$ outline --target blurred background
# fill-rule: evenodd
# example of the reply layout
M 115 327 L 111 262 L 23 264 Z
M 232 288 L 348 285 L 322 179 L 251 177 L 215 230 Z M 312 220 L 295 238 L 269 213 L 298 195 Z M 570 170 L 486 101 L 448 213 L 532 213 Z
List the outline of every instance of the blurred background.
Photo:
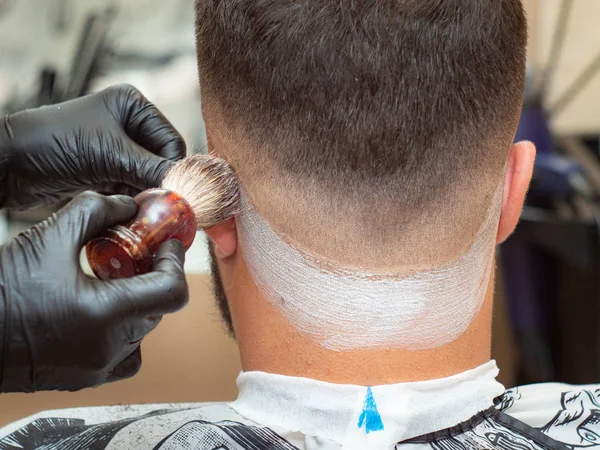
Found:
M 600 382 L 600 175 L 600 35 L 597 31 L 600 3 L 596 0 L 524 0 L 530 23 L 529 67 L 525 106 L 517 138 L 535 141 L 538 151 L 534 180 L 518 230 L 499 250 L 493 353 L 501 369 L 500 379 L 506 386 L 554 380 L 571 383 Z M 0 114 L 67 100 L 119 83 L 132 83 L 154 102 L 182 133 L 191 151 L 203 151 L 206 143 L 200 108 L 200 93 L 196 75 L 192 0 L 0 0 Z M 185 313 L 164 318 L 157 330 L 143 342 L 143 369 L 134 379 L 77 393 L 37 393 L 0 396 L 0 425 L 44 409 L 92 405 L 230 400 L 236 396 L 235 380 L 240 368 L 235 343 L 226 336 L 211 297 L 205 238 L 201 233 L 187 256 L 186 267 L 192 297 Z M 49 215 L 51 207 L 23 213 L 3 212 L 0 218 L 0 241 L 4 241 Z

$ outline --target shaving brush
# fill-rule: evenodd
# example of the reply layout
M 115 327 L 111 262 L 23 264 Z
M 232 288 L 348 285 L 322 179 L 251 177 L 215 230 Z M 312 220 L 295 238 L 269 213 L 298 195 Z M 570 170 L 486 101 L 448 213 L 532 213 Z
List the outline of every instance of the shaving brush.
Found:
M 90 267 L 99 279 L 105 280 L 131 277 L 149 272 L 152 268 L 154 255 L 163 243 L 171 239 L 178 239 L 187 251 L 193 243 L 197 230 L 209 228 L 231 217 L 238 212 L 239 188 L 234 173 L 224 160 L 210 155 L 197 154 L 178 161 L 166 174 L 160 188 L 143 191 L 135 197 L 138 208 L 136 215 L 130 222 L 107 229 L 86 245 L 86 254 Z

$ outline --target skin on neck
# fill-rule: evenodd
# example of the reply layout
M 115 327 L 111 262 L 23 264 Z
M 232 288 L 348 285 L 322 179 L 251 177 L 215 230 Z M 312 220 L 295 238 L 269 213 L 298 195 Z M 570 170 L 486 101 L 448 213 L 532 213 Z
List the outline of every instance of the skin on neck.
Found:
M 490 360 L 491 348 L 491 329 L 494 277 L 490 278 L 483 306 L 465 332 L 453 342 L 438 348 L 413 352 L 405 349 L 367 350 L 340 352 L 325 349 L 306 336 L 299 333 L 261 293 L 250 275 L 243 255 L 244 249 L 238 244 L 235 220 L 231 220 L 205 231 L 214 244 L 216 260 L 230 308 L 244 371 L 259 371 L 290 376 L 305 377 L 340 384 L 352 384 L 368 386 L 442 378 L 472 369 Z M 512 233 L 518 221 L 532 173 L 536 149 L 529 141 L 512 146 L 508 157 L 500 220 L 498 226 L 497 243 L 501 243 Z M 209 147 L 213 152 L 222 143 L 209 133 Z
M 490 360 L 493 276 L 489 283 L 484 304 L 467 330 L 454 342 L 439 348 L 421 351 L 411 351 L 399 349 L 340 352 L 325 349 L 306 336 L 297 332 L 263 296 L 254 283 L 248 272 L 241 249 L 236 253 L 235 260 L 221 267 L 221 277 L 231 280 L 225 286 L 233 319 L 244 371 L 260 371 L 284 375 L 310 378 L 335 383 L 369 386 L 442 378 L 477 367 Z

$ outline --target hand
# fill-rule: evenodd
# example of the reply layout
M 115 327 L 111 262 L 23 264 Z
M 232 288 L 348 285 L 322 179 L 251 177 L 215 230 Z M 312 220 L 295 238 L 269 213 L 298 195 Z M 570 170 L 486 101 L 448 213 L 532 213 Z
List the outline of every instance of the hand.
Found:
M 88 190 L 110 193 L 125 193 L 132 194 L 137 191 L 158 186 L 172 162 L 185 156 L 185 145 L 180 135 L 160 112 L 132 86 L 115 86 L 98 93 L 64 103 L 16 113 L 0 119 L 0 207 L 24 209 L 41 204 L 55 203 L 60 200 L 73 197 L 78 193 Z
M 85 275 L 80 267 L 79 258 L 81 247 L 105 228 L 132 219 L 137 209 L 133 199 L 122 196 L 105 197 L 95 193 L 83 193 L 48 220 L 15 238 L 0 249 L 0 392 L 29 392 L 39 390 L 76 390 L 132 376 L 140 369 L 141 361 L 139 345 L 142 338 L 156 326 L 159 319 L 147 319 L 178 310 L 187 303 L 188 292 L 183 269 L 184 249 L 178 241 L 169 241 L 162 246 L 155 257 L 153 272 L 133 278 L 103 282 Z

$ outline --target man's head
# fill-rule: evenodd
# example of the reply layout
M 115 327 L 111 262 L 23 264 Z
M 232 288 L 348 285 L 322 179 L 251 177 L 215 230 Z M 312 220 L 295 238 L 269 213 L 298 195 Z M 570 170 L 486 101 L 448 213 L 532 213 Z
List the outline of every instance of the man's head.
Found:
M 199 71 L 210 150 L 229 160 L 254 207 L 286 240 L 341 267 L 365 268 L 372 272 L 411 272 L 453 261 L 472 243 L 488 212 L 492 198 L 508 167 L 498 238 L 503 239 L 514 229 L 528 182 L 532 151 L 527 143 L 510 149 L 520 114 L 525 74 L 526 23 L 520 0 L 344 0 L 340 1 L 252 0 L 196 0 Z M 235 223 L 214 240 L 223 264 L 236 250 Z

